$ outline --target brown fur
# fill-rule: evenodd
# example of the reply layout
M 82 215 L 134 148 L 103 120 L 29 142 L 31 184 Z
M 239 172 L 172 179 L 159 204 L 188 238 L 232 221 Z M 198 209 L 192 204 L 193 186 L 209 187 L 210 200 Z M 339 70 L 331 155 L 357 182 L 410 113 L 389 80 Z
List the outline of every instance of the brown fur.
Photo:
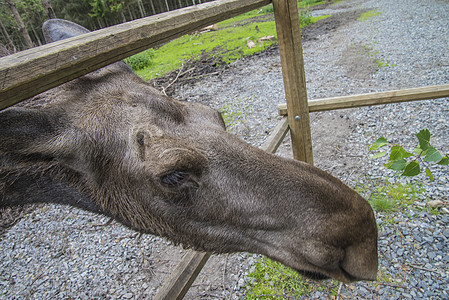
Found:
M 274 156 L 249 145 L 226 132 L 223 121 L 217 111 L 199 104 L 179 102 L 162 95 L 139 78 L 124 64 L 119 62 L 89 74 L 36 97 L 39 108 L 10 108 L 0 113 L 0 167 L 1 207 L 34 202 L 53 202 L 69 204 L 109 216 L 137 231 L 160 235 L 187 247 L 220 253 L 242 251 L 264 254 L 315 278 L 331 277 L 345 282 L 363 279 L 375 280 L 377 270 L 377 227 L 371 206 L 354 191 L 332 176 L 308 164 Z M 81 29 L 64 20 L 52 20 L 45 25 L 46 36 L 52 41 L 52 31 L 58 32 L 57 39 L 82 33 Z

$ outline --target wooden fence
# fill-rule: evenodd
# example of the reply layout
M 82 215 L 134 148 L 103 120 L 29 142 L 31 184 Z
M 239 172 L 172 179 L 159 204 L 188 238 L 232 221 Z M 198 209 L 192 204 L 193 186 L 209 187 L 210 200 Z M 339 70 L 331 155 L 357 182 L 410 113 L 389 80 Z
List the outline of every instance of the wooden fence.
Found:
M 311 163 L 313 159 L 309 116 L 309 112 L 408 101 L 445 97 L 449 97 L 449 85 L 404 90 L 316 100 L 308 102 L 307 98 L 301 40 L 296 0 L 218 0 L 173 11 L 118 25 L 17 53 L 0 59 L 0 110 L 73 79 L 162 43 L 220 21 L 225 20 L 273 2 L 287 104 L 280 107 L 280 111 L 287 114 L 276 127 L 263 147 L 267 151 L 274 153 L 290 128 L 294 158 Z M 188 251 L 175 270 L 158 293 L 155 299 L 182 299 L 211 254 Z

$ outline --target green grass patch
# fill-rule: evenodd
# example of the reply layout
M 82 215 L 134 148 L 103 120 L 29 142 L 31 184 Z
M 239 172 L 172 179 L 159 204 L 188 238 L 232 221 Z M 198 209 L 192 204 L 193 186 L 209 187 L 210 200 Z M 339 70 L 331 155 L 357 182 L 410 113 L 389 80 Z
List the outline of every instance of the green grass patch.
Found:
M 270 259 L 262 257 L 255 265 L 248 275 L 250 282 L 247 286 L 248 291 L 245 297 L 246 300 L 265 299 L 296 299 L 317 291 L 327 291 L 329 295 L 337 296 L 339 282 L 334 281 L 330 284 L 323 285 L 305 278 L 292 269 Z
M 374 210 L 384 212 L 391 212 L 406 208 L 413 204 L 417 200 L 421 201 L 424 197 L 425 189 L 423 183 L 391 183 L 386 181 L 384 182 L 371 182 L 368 184 L 359 184 L 355 189 L 368 200 Z
M 361 22 L 366 21 L 373 17 L 381 14 L 382 13 L 376 10 L 372 10 L 361 14 L 359 18 L 357 20 Z
M 243 100 L 239 99 L 235 103 L 233 102 L 227 103 L 222 105 L 218 110 L 221 114 L 225 123 L 228 132 L 233 132 L 234 127 L 242 123 L 245 118 L 251 113 L 253 109 L 250 104 L 245 105 L 242 110 L 242 104 L 241 106 L 242 101 L 245 103 L 252 103 L 251 99 L 247 99 Z
M 129 65 L 133 70 L 140 70 L 151 67 L 154 64 L 153 59 L 155 55 L 153 49 L 150 49 L 132 56 L 125 59 L 125 63 Z
M 298 8 L 306 8 L 322 4 L 326 3 L 326 1 L 318 0 L 303 0 L 298 2 Z
M 389 62 L 384 60 L 385 59 L 380 58 L 376 59 L 376 60 L 378 67 L 378 68 L 387 67 L 394 67 L 398 65 L 390 63 Z
M 256 10 L 225 21 L 218 24 L 219 30 L 209 32 L 186 35 L 163 45 L 158 48 L 149 50 L 145 52 L 138 54 L 139 58 L 135 59 L 134 56 L 127 60 L 138 60 L 137 63 L 145 62 L 145 55 L 151 55 L 149 66 L 134 70 L 138 75 L 147 80 L 163 76 L 168 73 L 178 69 L 187 62 L 208 58 L 215 58 L 215 61 L 221 61 L 224 63 L 229 63 L 239 59 L 267 49 L 277 42 L 277 37 L 274 19 L 271 16 L 263 17 L 270 12 L 268 8 L 264 10 Z M 329 16 L 312 17 L 308 14 L 301 13 L 300 17 L 301 25 L 306 26 Z M 275 36 L 272 41 L 257 42 L 258 39 L 267 36 Z M 248 40 L 254 41 L 257 45 L 253 48 L 247 47 Z

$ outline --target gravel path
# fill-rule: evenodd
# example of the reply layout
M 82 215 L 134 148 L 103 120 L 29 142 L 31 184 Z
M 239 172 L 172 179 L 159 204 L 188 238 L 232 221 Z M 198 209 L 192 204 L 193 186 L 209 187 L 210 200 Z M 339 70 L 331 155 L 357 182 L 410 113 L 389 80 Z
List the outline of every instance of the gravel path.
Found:
M 46 205 L 29 214 L 3 236 L 0 241 L 0 299 L 104 298 L 111 299 L 146 299 L 152 297 L 182 254 L 182 250 L 157 237 L 149 236 L 136 237 L 134 233 L 114 223 L 108 226 L 96 226 L 106 223 L 107 219 L 71 208 Z M 445 0 L 370 0 L 347 0 L 312 13 L 340 16 L 343 21 L 339 26 L 329 26 L 319 34 L 304 41 L 304 55 L 309 99 L 449 83 L 449 1 Z M 407 208 L 395 213 L 394 218 L 378 212 L 380 268 L 378 283 L 357 283 L 342 287 L 341 296 L 353 299 L 448 299 L 449 273 L 449 216 L 448 212 L 449 178 L 447 168 L 435 168 L 435 182 L 425 185 L 426 193 Z M 379 180 L 404 181 L 386 170 L 379 161 L 368 159 L 367 145 L 383 134 L 388 140 L 411 146 L 415 144 L 412 134 L 426 127 L 432 132 L 432 145 L 449 153 L 449 99 L 434 100 L 318 113 L 311 114 L 315 164 L 354 186 Z M 177 86 L 173 93 L 180 99 L 205 102 L 228 113 L 233 124 L 232 131 L 254 145 L 260 145 L 278 121 L 277 104 L 283 102 L 284 95 L 278 51 L 273 51 L 236 62 L 218 75 L 211 76 L 193 85 Z M 254 258 L 246 253 L 227 256 L 216 256 L 208 263 L 188 295 L 187 299 L 240 299 L 245 292 L 245 275 Z M 428 199 L 446 202 L 438 214 L 432 214 L 422 207 Z M 380 13 L 363 22 L 356 19 L 361 13 L 373 10 Z M 287 138 L 279 151 L 280 155 L 290 155 L 289 142 Z M 331 296 L 322 291 L 304 297 L 326 299 Z M 423 176 L 417 180 L 428 181 Z

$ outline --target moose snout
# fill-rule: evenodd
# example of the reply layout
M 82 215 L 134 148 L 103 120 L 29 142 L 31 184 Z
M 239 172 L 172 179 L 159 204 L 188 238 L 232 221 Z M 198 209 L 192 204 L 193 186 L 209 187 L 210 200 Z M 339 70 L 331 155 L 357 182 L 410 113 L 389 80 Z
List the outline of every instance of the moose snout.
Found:
M 345 283 L 362 280 L 376 280 L 378 267 L 378 239 L 376 219 L 369 203 L 356 193 L 348 189 L 347 193 L 352 197 L 345 197 L 347 205 L 343 208 L 334 207 L 333 209 L 323 206 L 325 213 L 318 225 L 307 227 L 308 234 L 306 238 L 302 237 L 301 242 L 298 243 L 297 254 L 305 260 L 304 265 L 299 264 L 293 268 L 302 273 L 316 279 L 324 279 L 330 277 Z M 297 231 L 298 237 L 305 231 Z M 309 225 L 303 224 L 303 227 Z
M 345 249 L 345 256 L 343 260 L 340 264 L 340 268 L 344 276 L 345 274 L 346 280 L 340 280 L 344 282 L 350 281 L 367 280 L 375 281 L 377 277 L 378 264 L 377 245 L 377 240 L 366 240 L 364 242 L 350 246 Z
M 359 222 L 354 223 L 345 229 L 353 234 L 349 234 L 350 242 L 344 249 L 344 255 L 339 264 L 339 270 L 341 273 L 341 279 L 337 276 L 333 277 L 343 282 L 347 282 L 363 280 L 376 280 L 378 267 L 378 257 L 377 226 L 373 214 L 369 210 L 369 217 L 366 217 Z
M 302 248 L 301 255 L 306 261 L 303 265 L 299 265 L 295 268 L 298 272 L 314 279 L 321 279 L 332 278 L 340 281 L 346 283 L 363 280 L 376 280 L 378 267 L 377 239 L 370 237 L 366 238 L 362 237 L 360 241 L 355 241 L 348 246 L 344 247 L 335 245 L 335 241 L 319 242 L 308 242 L 306 246 Z

